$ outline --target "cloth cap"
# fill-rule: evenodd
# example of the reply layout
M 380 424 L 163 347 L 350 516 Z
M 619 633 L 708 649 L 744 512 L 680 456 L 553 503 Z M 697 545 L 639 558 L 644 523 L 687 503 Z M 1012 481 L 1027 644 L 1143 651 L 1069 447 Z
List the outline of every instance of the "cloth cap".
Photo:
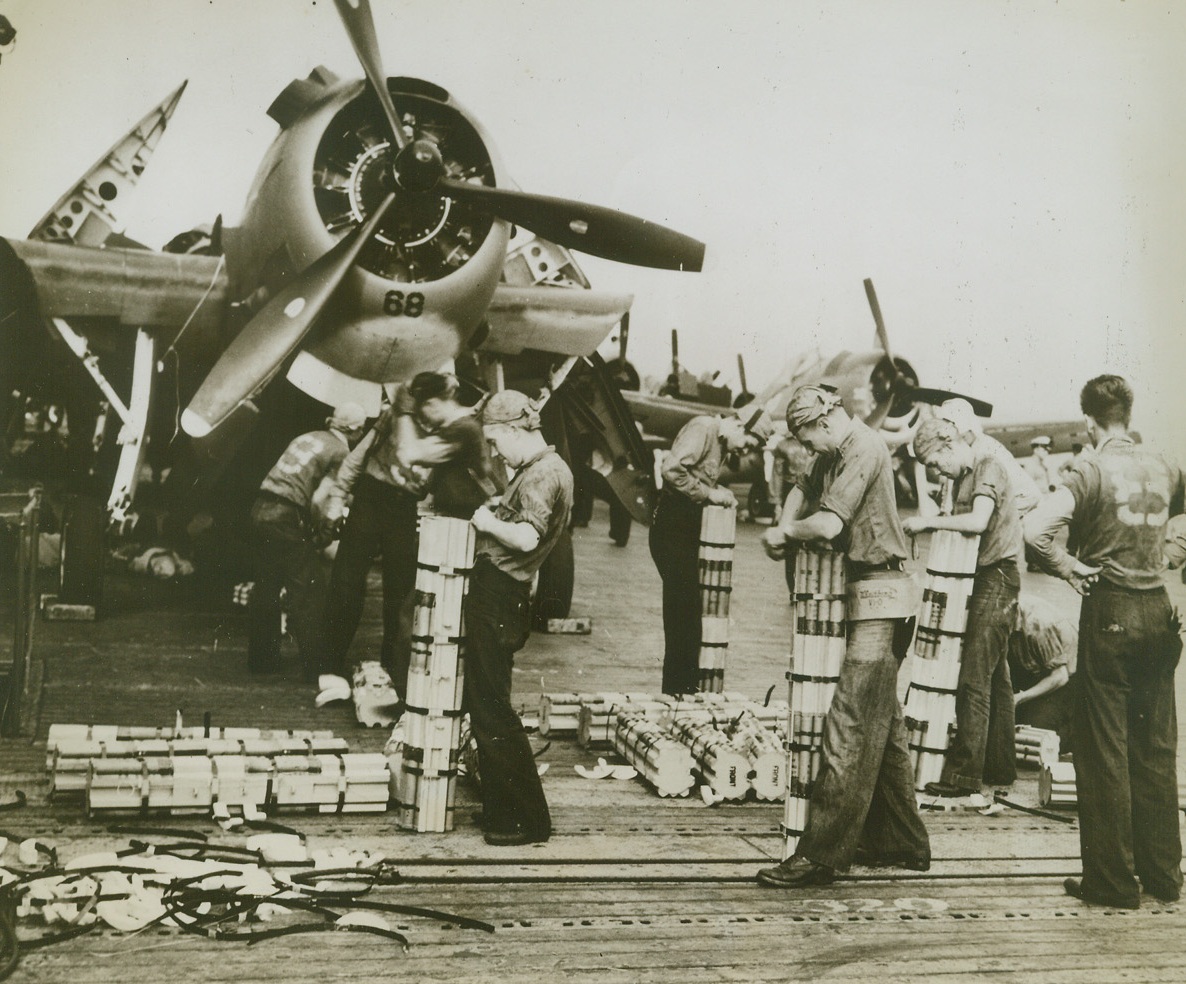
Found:
M 1030 443 L 1032 447 L 1050 447 L 1052 443 L 1050 436 L 1040 435 L 1031 439 Z
M 936 415 L 941 419 L 949 421 L 955 425 L 961 434 L 970 431 L 976 434 L 982 434 L 982 426 L 968 401 L 960 398 L 953 398 L 942 403 L 936 410 Z
M 487 401 L 481 412 L 481 423 L 486 424 L 509 424 L 527 430 L 539 429 L 540 423 L 538 412 L 532 400 L 524 393 L 510 388 L 496 393 Z
M 831 387 L 815 384 L 809 384 L 800 387 L 794 392 L 787 406 L 786 417 L 787 426 L 793 434 L 806 425 L 825 416 L 833 409 L 841 404 L 841 396 Z
M 361 429 L 365 424 L 367 417 L 365 410 L 358 404 L 354 402 L 345 402 L 335 408 L 332 415 L 329 419 L 328 424 L 331 428 L 346 431 Z
M 773 422 L 763 408 L 752 403 L 737 410 L 737 414 L 742 423 L 745 434 L 752 434 L 764 443 L 773 433 L 774 428 Z

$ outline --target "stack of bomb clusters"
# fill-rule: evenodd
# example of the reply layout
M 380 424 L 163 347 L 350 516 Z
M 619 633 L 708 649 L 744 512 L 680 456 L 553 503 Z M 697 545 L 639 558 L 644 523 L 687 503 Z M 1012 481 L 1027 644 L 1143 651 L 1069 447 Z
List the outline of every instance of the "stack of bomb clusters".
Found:
M 1075 769 L 1072 762 L 1052 762 L 1044 766 L 1039 776 L 1039 791 L 1038 796 L 1040 805 L 1046 807 L 1057 807 L 1074 808 L 1077 804 L 1077 795 Z
M 381 812 L 387 809 L 390 777 L 383 755 L 348 753 L 346 742 L 328 732 L 274 731 L 255 729 L 167 728 L 73 725 L 51 725 L 47 746 L 47 762 L 54 792 L 85 792 L 88 814 L 96 811 L 202 813 L 233 807 L 249 812 L 268 812 L 278 809 L 314 810 L 320 812 Z
M 728 648 L 729 609 L 736 530 L 736 511 L 735 507 L 707 504 L 702 511 L 698 564 L 701 593 L 701 613 L 702 635 L 699 657 L 699 688 L 701 692 L 722 693 Z
M 1057 732 L 1026 725 L 1015 725 L 1015 754 L 1017 763 L 1038 766 L 1043 766 L 1058 761 L 1060 752 L 1060 738 Z
M 579 745 L 589 749 L 612 748 L 619 717 L 623 714 L 642 715 L 667 723 L 679 718 L 701 720 L 721 726 L 735 719 L 744 712 L 757 719 L 766 730 L 775 731 L 786 727 L 787 705 L 782 701 L 773 701 L 765 706 L 737 692 L 691 694 L 677 697 L 663 694 L 602 692 L 582 694 L 545 694 L 541 696 L 541 733 L 558 738 L 572 733 L 559 727 L 557 722 L 567 720 L 575 697 L 577 722 L 576 734 Z M 543 723 L 546 717 L 549 729 L 544 732 Z
M 662 796 L 686 796 L 699 777 L 710 787 L 713 800 L 744 798 L 752 788 L 759 799 L 779 800 L 785 791 L 782 776 L 785 761 L 778 732 L 787 719 L 787 704 L 778 701 L 766 706 L 737 693 L 701 693 L 680 697 L 644 694 L 599 693 L 595 694 L 544 694 L 541 698 L 541 732 L 547 720 L 549 737 L 572 733 L 558 724 L 572 719 L 571 708 L 576 707 L 578 741 L 586 748 L 614 747 Z
M 622 714 L 618 719 L 614 739 L 614 749 L 662 796 L 686 796 L 695 784 L 693 773 L 695 763 L 689 748 L 671 733 L 670 727 L 643 715 Z
M 1051 807 L 1073 808 L 1077 807 L 1077 788 L 1075 767 L 1072 761 L 1062 762 L 1055 761 L 1044 765 L 1039 775 L 1039 785 L 1038 798 L 1040 806 Z M 1178 783 L 1178 805 L 1180 810 L 1186 810 L 1186 784 Z
M 574 693 L 543 693 L 541 697 L 539 712 L 539 732 L 541 736 L 572 737 L 577 735 L 579 727 L 581 700 L 581 695 Z
M 454 793 L 460 753 L 464 662 L 461 654 L 463 603 L 474 558 L 475 537 L 473 527 L 465 520 L 423 514 L 420 527 L 411 655 L 407 684 L 406 709 L 387 746 L 392 775 L 392 795 L 397 805 L 400 826 L 411 830 L 442 832 L 453 829 Z
M 824 726 L 846 651 L 845 599 L 846 595 L 845 555 L 821 544 L 801 544 L 796 552 L 794 566 L 794 625 L 789 682 L 789 721 L 786 745 L 786 793 L 784 819 L 781 828 L 785 841 L 785 858 L 793 855 L 806 825 L 813 786 L 820 768 Z
M 579 695 L 577 739 L 580 746 L 589 749 L 603 749 L 613 747 L 620 717 L 625 714 L 633 717 L 642 716 L 656 719 L 669 711 L 676 698 L 645 693 L 621 693 L 608 692 Z
M 914 661 L 904 711 L 912 765 L 917 789 L 940 780 L 945 754 L 956 726 L 956 700 L 961 656 L 976 568 L 980 536 L 951 531 L 935 531 L 931 536 L 927 565 L 927 576 L 914 646 Z
M 749 712 L 742 712 L 737 719 L 722 727 L 709 720 L 691 717 L 675 718 L 670 727 L 675 736 L 687 747 L 693 758 L 693 771 L 710 789 L 714 800 L 742 800 L 752 788 L 758 799 L 775 800 L 784 794 L 783 770 L 784 757 L 779 740 L 773 732 L 766 730 Z

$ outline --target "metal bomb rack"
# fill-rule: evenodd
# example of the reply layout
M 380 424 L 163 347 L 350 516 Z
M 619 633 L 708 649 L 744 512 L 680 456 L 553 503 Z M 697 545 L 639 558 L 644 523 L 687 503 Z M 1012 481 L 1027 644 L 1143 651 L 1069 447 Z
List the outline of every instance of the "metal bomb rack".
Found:
M 401 827 L 422 832 L 444 832 L 453 829 L 455 787 L 461 747 L 462 696 L 464 687 L 463 630 L 463 604 L 474 559 L 475 532 L 469 521 L 425 514 L 420 518 L 419 541 L 410 663 L 404 715 L 394 729 L 387 750 L 392 769 L 392 795 Z
M 911 760 L 917 789 L 940 780 L 945 755 L 956 726 L 956 700 L 962 651 L 973 587 L 980 541 L 980 535 L 941 530 L 932 533 L 927 563 L 927 577 L 914 645 L 914 661 L 904 711 Z
M 824 725 L 846 652 L 845 598 L 846 592 L 845 555 L 824 544 L 800 544 L 795 555 L 794 578 L 794 623 L 790 668 L 787 675 L 789 682 L 789 717 L 786 766 L 786 793 L 784 819 L 781 828 L 785 841 L 784 858 L 794 854 L 799 840 L 806 828 L 812 791 L 820 768 Z
M 701 589 L 701 610 L 702 638 L 699 656 L 699 689 L 703 692 L 722 693 L 729 638 L 729 610 L 736 531 L 736 511 L 734 507 L 708 504 L 702 511 L 698 561 L 699 581 Z

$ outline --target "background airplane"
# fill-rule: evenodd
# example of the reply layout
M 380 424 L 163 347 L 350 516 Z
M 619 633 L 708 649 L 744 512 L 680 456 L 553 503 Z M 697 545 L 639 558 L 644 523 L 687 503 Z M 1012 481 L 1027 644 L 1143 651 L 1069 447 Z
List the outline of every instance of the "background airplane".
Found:
M 669 270 L 700 270 L 704 244 L 656 224 L 606 208 L 518 191 L 509 181 L 489 136 L 447 91 L 427 81 L 385 76 L 366 0 L 335 2 L 367 80 L 343 80 L 321 67 L 286 87 L 267 110 L 280 129 L 258 172 L 238 227 L 213 226 L 180 234 L 160 253 L 141 248 L 121 235 L 118 208 L 143 173 L 184 92 L 180 86 L 123 138 L 38 222 L 27 240 L 0 240 L 0 342 L 5 420 L 45 419 L 64 411 L 69 435 L 60 470 L 72 494 L 63 522 L 63 596 L 94 594 L 101 566 L 102 489 L 110 483 L 105 502 L 116 522 L 128 521 L 145 462 L 166 473 L 174 527 L 202 507 L 223 530 L 241 521 L 261 477 L 293 435 L 320 423 L 328 406 L 352 398 L 377 415 L 386 386 L 456 358 L 458 372 L 477 388 L 566 386 L 548 405 L 548 427 L 559 444 L 579 435 L 622 468 L 645 466 L 640 444 L 594 349 L 631 306 L 630 295 L 593 292 L 567 248 L 618 261 Z

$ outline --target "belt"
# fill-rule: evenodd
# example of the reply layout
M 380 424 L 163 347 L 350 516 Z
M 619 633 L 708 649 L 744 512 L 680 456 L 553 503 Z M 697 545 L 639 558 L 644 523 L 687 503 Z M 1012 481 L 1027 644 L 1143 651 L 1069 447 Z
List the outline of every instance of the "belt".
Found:
M 261 489 L 257 495 L 257 499 L 269 503 L 283 505 L 297 512 L 302 522 L 309 522 L 310 517 L 310 513 L 309 509 L 290 499 L 270 491 Z
M 888 571 L 903 571 L 905 562 L 899 558 L 893 558 L 884 562 L 873 564 L 849 561 L 849 573 L 855 576 L 859 576 L 870 573 Z
M 304 508 L 298 503 L 286 497 L 268 490 L 261 489 L 258 494 L 258 498 L 268 501 L 286 505 L 303 512 Z

